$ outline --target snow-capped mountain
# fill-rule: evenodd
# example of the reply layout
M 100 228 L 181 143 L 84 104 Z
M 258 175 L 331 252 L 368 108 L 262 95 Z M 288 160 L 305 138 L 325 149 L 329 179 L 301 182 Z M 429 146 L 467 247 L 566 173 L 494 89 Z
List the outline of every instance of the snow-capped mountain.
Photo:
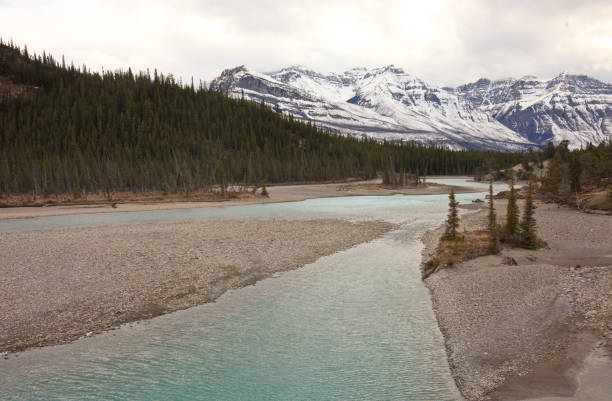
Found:
M 491 86 L 484 85 L 481 81 L 455 89 L 438 87 L 430 85 L 394 66 L 373 69 L 357 68 L 338 74 L 321 74 L 301 66 L 294 66 L 266 74 L 258 73 L 242 67 L 226 70 L 211 83 L 211 89 L 221 91 L 236 97 L 241 97 L 270 104 L 279 111 L 292 113 L 295 118 L 313 121 L 334 131 L 352 135 L 361 135 L 390 140 L 411 140 L 458 149 L 521 150 L 541 144 L 538 136 L 527 136 L 507 122 L 513 117 L 497 120 L 497 116 L 508 115 L 490 107 L 484 100 L 490 98 Z
M 595 144 L 612 139 L 612 85 L 594 79 L 584 75 L 572 75 L 563 73 L 553 79 L 545 80 L 530 76 L 517 79 L 509 79 L 493 81 L 484 79 L 456 88 L 456 93 L 506 126 L 533 142 L 541 144 L 551 141 L 557 143 L 563 140 L 568 140 L 571 147 L 582 147 L 590 142 Z

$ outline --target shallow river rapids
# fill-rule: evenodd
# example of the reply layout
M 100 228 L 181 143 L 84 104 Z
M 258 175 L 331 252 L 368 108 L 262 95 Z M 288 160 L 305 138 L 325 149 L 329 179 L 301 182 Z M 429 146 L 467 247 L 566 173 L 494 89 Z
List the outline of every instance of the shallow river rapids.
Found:
M 399 228 L 378 239 L 323 258 L 298 270 L 286 272 L 248 287 L 226 293 L 215 302 L 135 324 L 68 344 L 32 350 L 0 362 L 0 400 L 19 400 L 159 400 L 182 399 L 207 400 L 350 400 L 459 400 L 460 396 L 450 375 L 442 339 L 432 310 L 428 291 L 421 282 L 419 268 L 422 246 L 419 237 L 425 231 L 442 223 L 446 213 L 447 197 L 443 195 L 421 196 L 354 197 L 315 199 L 301 202 L 182 210 L 69 216 L 5 221 L 0 222 L 0 230 L 7 231 L 108 224 L 131 224 L 202 219 L 279 218 L 290 219 L 336 217 L 358 220 L 381 219 L 400 224 Z M 477 197 L 484 198 L 484 193 L 458 195 L 459 201 L 468 202 Z M 460 179 L 442 181 L 469 185 Z

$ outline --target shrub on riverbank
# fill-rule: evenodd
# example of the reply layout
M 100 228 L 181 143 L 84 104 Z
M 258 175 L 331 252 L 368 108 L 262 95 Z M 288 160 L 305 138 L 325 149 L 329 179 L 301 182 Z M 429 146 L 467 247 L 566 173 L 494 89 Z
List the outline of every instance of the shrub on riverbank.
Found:
M 482 256 L 493 254 L 489 245 L 488 230 L 474 230 L 461 232 L 461 236 L 454 240 L 441 239 L 434 255 L 423 264 L 423 278 L 426 278 L 440 269 L 452 267 L 456 264 Z

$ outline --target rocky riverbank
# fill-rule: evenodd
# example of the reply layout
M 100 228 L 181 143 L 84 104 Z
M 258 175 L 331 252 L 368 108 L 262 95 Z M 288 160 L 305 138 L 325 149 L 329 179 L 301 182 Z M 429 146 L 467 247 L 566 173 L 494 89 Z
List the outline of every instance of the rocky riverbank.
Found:
M 124 323 L 143 319 L 213 301 L 227 290 L 252 284 L 277 272 L 297 268 L 330 254 L 376 238 L 392 228 L 391 224 L 375 221 L 357 223 L 334 219 L 292 220 L 205 221 L 163 224 L 144 224 L 0 233 L 0 351 L 16 351 L 65 342 L 114 328 Z
M 574 397 L 569 399 L 606 399 L 604 394 L 612 394 L 612 384 L 603 378 L 612 376 L 612 364 L 609 359 L 612 341 L 612 216 L 592 215 L 550 204 L 539 204 L 536 213 L 539 234 L 548 244 L 548 248 L 535 251 L 519 249 L 504 249 L 501 254 L 481 257 L 438 271 L 424 281 L 430 290 L 440 328 L 444 336 L 450 366 L 460 390 L 468 400 L 555 399 L 546 397 Z M 486 225 L 486 209 L 462 216 L 461 230 L 483 229 Z M 442 230 L 428 232 L 423 238 L 426 245 L 424 259 L 433 253 Z M 505 216 L 506 202 L 496 201 L 500 223 Z
M 1 207 L 11 203 L 7 200 L 0 199 L 0 219 L 33 218 L 37 217 L 80 214 L 101 213 L 135 212 L 140 211 L 184 209 L 269 203 L 302 201 L 308 199 L 353 196 L 384 196 L 401 194 L 408 195 L 422 195 L 447 194 L 452 187 L 456 193 L 476 192 L 479 190 L 461 186 L 457 186 L 429 183 L 415 187 L 408 186 L 398 187 L 390 187 L 382 185 L 382 180 L 376 179 L 368 181 L 356 181 L 344 183 L 307 184 L 287 185 L 268 186 L 269 197 L 264 197 L 259 194 L 255 196 L 247 193 L 235 193 L 224 200 L 210 194 L 193 194 L 189 197 L 177 195 L 150 194 L 146 196 L 126 195 L 122 198 L 111 201 L 100 196 L 91 195 L 86 198 L 75 201 L 68 200 L 38 207 Z M 11 204 L 14 206 L 19 204 L 19 198 Z M 440 178 L 458 178 L 456 177 L 436 177 Z M 37 203 L 43 202 L 37 199 Z

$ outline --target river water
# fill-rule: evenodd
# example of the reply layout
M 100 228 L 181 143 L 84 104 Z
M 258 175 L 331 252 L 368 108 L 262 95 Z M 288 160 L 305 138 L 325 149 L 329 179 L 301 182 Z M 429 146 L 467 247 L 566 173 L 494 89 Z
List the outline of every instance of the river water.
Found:
M 461 399 L 449 371 L 442 338 L 435 320 L 428 292 L 420 280 L 419 266 L 422 244 L 418 238 L 425 230 L 438 226 L 445 217 L 447 197 L 443 195 L 427 196 L 351 197 L 306 200 L 302 202 L 165 211 L 50 217 L 0 222 L 1 231 L 151 222 L 166 222 L 198 219 L 343 217 L 357 220 L 382 219 L 400 224 L 399 228 L 378 239 L 320 259 L 309 265 L 225 294 L 215 302 L 153 319 L 68 344 L 29 351 L 0 362 L 0 400 L 168 400 L 181 399 L 204 400 L 456 400 Z M 459 201 L 468 202 L 484 193 L 458 195 Z

